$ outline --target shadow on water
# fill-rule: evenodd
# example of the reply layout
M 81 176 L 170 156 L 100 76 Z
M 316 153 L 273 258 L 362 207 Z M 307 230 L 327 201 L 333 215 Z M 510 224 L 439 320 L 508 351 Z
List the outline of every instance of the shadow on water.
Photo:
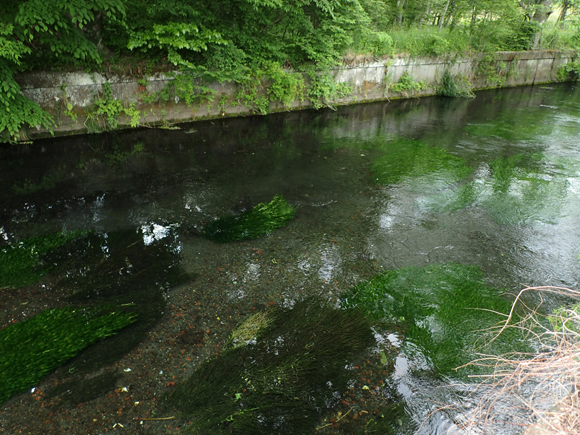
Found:
M 148 331 L 163 317 L 167 303 L 167 292 L 170 288 L 193 279 L 181 270 L 179 255 L 180 248 L 173 227 L 167 226 L 162 234 L 155 234 L 151 227 L 98 234 L 92 231 L 65 233 L 56 237 L 28 239 L 15 247 L 11 245 L 11 254 L 19 253 L 8 270 L 15 273 L 6 275 L 13 286 L 29 285 L 50 271 L 52 275 L 60 277 L 51 290 L 55 295 L 59 295 L 60 303 L 72 307 L 113 308 L 130 316 L 134 321 L 111 337 L 98 341 L 85 349 L 81 346 L 77 355 L 63 365 L 63 369 L 71 379 L 49 392 L 47 397 L 57 397 L 66 392 L 62 406 L 72 406 L 95 398 L 111 390 L 120 376 L 106 373 L 86 380 L 85 375 L 113 365 L 121 358 L 145 340 Z M 62 331 L 63 339 L 74 331 Z M 27 275 L 27 281 L 18 278 L 23 274 Z M 155 236 L 162 236 L 163 241 L 156 240 Z M 30 270 L 38 272 L 35 274 L 25 273 Z M 38 255 L 26 255 L 33 251 Z
M 121 307 L 137 316 L 137 321 L 114 336 L 83 351 L 65 367 L 69 372 L 81 375 L 112 364 L 144 340 L 147 333 L 163 316 L 167 302 L 166 292 L 171 288 L 192 279 L 180 269 L 179 248 L 174 230 L 167 226 L 163 241 L 156 240 L 142 230 L 126 230 L 100 234 L 92 233 L 71 243 L 75 245 L 53 251 L 51 260 L 59 264 L 60 274 L 65 277 L 59 281 L 57 288 L 67 294 L 66 299 L 69 303 L 82 305 L 109 304 Z M 75 255 L 71 259 L 71 251 Z

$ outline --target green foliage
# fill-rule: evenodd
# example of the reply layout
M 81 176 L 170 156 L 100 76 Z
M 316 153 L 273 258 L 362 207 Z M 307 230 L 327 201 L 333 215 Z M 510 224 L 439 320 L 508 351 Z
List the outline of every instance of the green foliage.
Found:
M 240 434 L 284 434 L 313 433 L 323 413 L 338 404 L 353 375 L 352 366 L 364 351 L 375 343 L 370 323 L 360 311 L 352 309 L 344 310 L 333 308 L 317 300 L 309 300 L 295 303 L 293 308 L 271 308 L 246 320 L 233 335 L 243 337 L 237 346 L 229 345 L 217 356 L 203 363 L 189 379 L 177 387 L 167 403 L 193 422 L 188 429 L 209 434 L 235 433 Z
M 395 28 L 389 32 L 393 40 L 395 52 L 402 53 L 408 53 L 412 56 L 426 56 L 441 55 L 453 53 L 463 53 L 471 50 L 469 36 L 465 31 L 457 29 L 453 31 L 446 29 L 439 33 L 435 27 L 424 26 L 426 27 L 413 27 L 396 30 Z
M 386 32 L 374 31 L 367 28 L 363 28 L 362 31 L 354 35 L 353 38 L 352 50 L 358 53 L 370 53 L 376 56 L 382 56 L 391 55 L 394 53 L 393 46 L 393 39 Z
M 580 62 L 568 62 L 560 67 L 557 72 L 557 78 L 559 82 L 568 81 L 577 81 L 580 77 Z
M 0 75 L 3 79 L 0 88 L 0 142 L 14 142 L 27 139 L 27 135 L 23 129 L 28 126 L 50 128 L 54 126 L 53 118 L 38 105 L 25 97 L 21 94 L 19 85 L 14 78 L 16 67 L 7 60 L 2 58 L 4 55 L 8 57 L 19 55 L 11 52 L 4 52 L 2 37 L 0 34 Z
M 501 62 L 498 62 L 496 56 L 491 54 L 487 54 L 483 60 L 479 62 L 477 69 L 477 76 L 485 78 L 485 82 L 488 86 L 495 87 L 502 87 L 506 79 L 505 63 Z
M 343 2 L 329 1 L 297 0 L 279 1 L 243 0 L 235 2 L 220 0 L 210 3 L 194 0 L 184 2 L 170 1 L 144 5 L 142 1 L 131 0 L 127 6 L 131 20 L 114 26 L 117 39 L 133 50 L 159 52 L 174 64 L 191 68 L 202 66 L 217 72 L 217 65 L 226 66 L 225 70 L 234 71 L 227 65 L 247 66 L 253 63 L 261 64 L 270 60 L 282 64 L 300 65 L 306 62 L 315 62 L 325 64 L 336 62 L 345 47 L 350 44 L 355 31 L 369 24 L 369 19 L 357 0 L 348 0 Z
M 0 141 L 14 142 L 26 138 L 25 128 L 30 127 L 43 127 L 50 130 L 55 125 L 52 117 L 37 105 L 23 96 L 15 79 L 17 73 L 31 67 L 53 64 L 55 59 L 61 59 L 73 65 L 79 62 L 91 62 L 96 66 L 101 60 L 96 44 L 87 37 L 83 30 L 95 19 L 95 14 L 101 12 L 107 17 L 124 16 L 124 5 L 122 0 L 88 0 L 80 3 L 72 0 L 57 0 L 48 2 L 41 0 L 4 0 L 2 7 L 0 29 L 0 75 L 2 79 L 2 92 L 0 92 Z
M 112 94 L 112 90 L 109 82 L 106 82 L 103 86 L 103 97 L 98 99 L 94 103 L 94 115 L 101 118 L 103 120 L 104 130 L 116 130 L 118 123 L 118 117 L 123 111 L 123 106 L 121 101 L 113 98 Z
M 247 69 L 245 75 L 240 75 L 236 82 L 240 88 L 236 94 L 235 99 L 238 104 L 243 104 L 255 113 L 265 114 L 268 112 L 269 104 L 269 99 L 265 89 L 264 76 L 264 71 L 259 68 L 253 68 L 251 69 Z
M 136 320 L 134 315 L 115 310 L 111 307 L 89 308 L 66 308 L 47 310 L 31 318 L 0 330 L 0 404 L 15 394 L 35 385 L 47 374 L 96 341 L 110 336 Z
M 167 58 L 173 65 L 183 67 L 195 67 L 192 63 L 182 57 L 179 51 L 190 52 L 195 52 L 206 51 L 211 44 L 227 44 L 226 40 L 222 38 L 219 32 L 200 27 L 192 23 L 186 23 L 172 22 L 165 24 L 154 24 L 152 29 L 148 29 L 140 32 L 134 31 L 129 31 L 129 40 L 127 48 L 131 50 L 139 48 L 144 52 L 150 49 L 160 49 L 167 50 Z
M 264 236 L 273 230 L 284 226 L 290 220 L 294 217 L 295 212 L 295 208 L 289 205 L 281 195 L 275 195 L 271 202 L 265 203 L 260 203 L 250 210 L 240 215 L 234 216 L 228 216 L 214 221 L 205 226 L 202 235 L 204 237 L 217 242 L 227 242 L 252 239 Z
M 143 96 L 143 101 L 150 103 L 157 101 L 167 102 L 172 101 L 178 102 L 182 99 L 189 107 L 196 103 L 211 102 L 214 100 L 216 91 L 205 85 L 207 81 L 197 72 L 190 70 L 185 70 L 178 74 L 160 91 Z
M 308 69 L 307 74 L 310 80 L 307 89 L 306 94 L 312 105 L 316 109 L 327 107 L 336 110 L 336 108 L 333 101 L 339 98 L 342 98 L 352 93 L 353 89 L 352 84 L 344 82 L 338 83 L 336 81 L 329 71 L 322 71 L 318 72 L 312 69 Z
M 95 101 L 92 109 L 87 112 L 87 119 L 86 123 L 89 133 L 104 131 L 115 130 L 118 128 L 119 116 L 123 113 L 130 117 L 130 123 L 131 127 L 137 127 L 140 122 L 141 112 L 135 108 L 134 102 L 126 108 L 123 103 L 113 97 L 110 83 L 106 82 L 103 86 L 103 96 Z
M 472 90 L 472 86 L 467 77 L 463 75 L 452 76 L 448 69 L 446 70 L 442 78 L 441 83 L 437 90 L 439 95 L 447 97 L 454 97 L 474 98 L 475 96 Z
M 405 93 L 419 91 L 423 90 L 427 88 L 427 82 L 425 81 L 416 82 L 410 75 L 406 70 L 400 78 L 397 83 L 391 85 L 391 89 L 396 92 Z
M 580 28 L 577 27 L 574 22 L 553 22 L 545 23 L 542 33 L 542 48 L 558 50 L 576 50 L 580 49 Z
M 521 14 L 514 16 L 509 16 L 501 20 L 482 20 L 472 27 L 471 32 L 472 33 L 474 49 L 483 52 L 508 51 L 524 51 L 531 48 L 532 38 L 540 29 L 539 25 L 536 22 L 525 19 Z
M 73 111 L 74 105 L 71 103 L 67 101 L 66 102 L 66 108 L 64 112 L 64 115 L 68 116 L 74 121 L 76 121 L 78 117 L 78 115 L 74 112 Z
M 270 83 L 268 87 L 268 94 L 271 102 L 280 101 L 285 107 L 289 107 L 297 99 L 303 100 L 304 97 L 305 87 L 304 79 L 302 75 L 303 74 L 282 70 L 279 64 L 274 62 L 271 62 L 266 65 L 264 72 Z
M 64 232 L 30 238 L 5 247 L 0 250 L 0 288 L 13 288 L 20 287 L 34 283 L 52 269 L 53 265 L 44 261 L 44 256 L 52 250 L 84 234 L 78 231 Z
M 101 11 L 106 17 L 123 16 L 125 11 L 124 2 L 120 0 L 88 0 L 81 2 L 69 0 L 56 0 L 48 2 L 41 0 L 29 0 L 22 2 L 15 0 L 8 0 L 7 8 L 3 12 L 15 26 L 15 36 L 20 40 L 41 45 L 40 49 L 36 49 L 35 57 L 41 58 L 47 51 L 56 57 L 63 56 L 81 60 L 90 59 L 97 63 L 102 62 L 96 44 L 89 39 L 83 31 L 85 27 L 95 20 L 95 15 Z
M 409 267 L 381 273 L 369 281 L 355 286 L 341 297 L 343 307 L 356 307 L 365 311 L 372 319 L 381 320 L 401 326 L 405 341 L 402 349 L 409 357 L 425 355 L 432 366 L 438 373 L 447 374 L 457 367 L 468 362 L 475 357 L 477 351 L 493 354 L 501 354 L 511 351 L 522 350 L 523 346 L 517 334 L 513 333 L 502 341 L 486 346 L 486 342 L 481 342 L 482 331 L 496 324 L 505 318 L 501 315 L 509 312 L 511 303 L 500 297 L 502 290 L 494 289 L 487 286 L 481 272 L 477 267 L 450 263 L 431 265 L 423 268 Z

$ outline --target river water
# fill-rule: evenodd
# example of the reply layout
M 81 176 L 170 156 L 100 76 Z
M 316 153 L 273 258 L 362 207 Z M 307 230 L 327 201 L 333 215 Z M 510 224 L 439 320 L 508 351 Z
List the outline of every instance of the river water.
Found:
M 92 433 L 123 429 L 128 433 L 171 433 L 190 424 L 188 418 L 154 420 L 175 414 L 158 406 L 162 396 L 193 373 L 209 357 L 217 358 L 235 327 L 251 315 L 277 306 L 288 311 L 299 301 L 314 297 L 334 307 L 363 306 L 378 323 L 372 326 L 375 342 L 363 357 L 368 365 L 360 379 L 350 379 L 347 391 L 337 391 L 317 409 L 321 420 L 303 433 L 455 433 L 458 413 L 438 412 L 427 418 L 438 406 L 470 402 L 463 388 L 448 386 L 462 379 L 452 368 L 475 355 L 471 340 L 489 319 L 464 313 L 470 308 L 505 309 L 522 286 L 554 285 L 578 288 L 580 235 L 580 89 L 567 84 L 479 92 L 475 99 L 426 98 L 344 107 L 336 111 L 296 112 L 257 117 L 199 122 L 172 129 L 154 129 L 38 141 L 31 145 L 0 147 L 0 249 L 4 250 L 0 287 L 0 328 L 20 322 L 51 308 L 100 304 L 130 307 L 140 320 L 113 337 L 97 342 L 23 393 L 17 393 L 0 408 L 5 433 Z M 254 240 L 217 243 L 200 236 L 205 225 L 220 217 L 243 213 L 279 194 L 297 211 L 286 225 Z M 372 310 L 354 289 L 379 274 L 390 277 Z M 28 264 L 20 265 L 7 251 L 21 242 L 33 253 Z M 71 240 L 56 242 L 40 252 L 41 241 L 52 240 L 64 231 Z M 542 308 L 549 312 L 563 301 L 547 297 Z M 519 339 L 506 338 L 503 351 L 514 347 Z M 41 418 L 46 432 L 34 432 Z M 504 427 L 505 434 L 518 431 Z

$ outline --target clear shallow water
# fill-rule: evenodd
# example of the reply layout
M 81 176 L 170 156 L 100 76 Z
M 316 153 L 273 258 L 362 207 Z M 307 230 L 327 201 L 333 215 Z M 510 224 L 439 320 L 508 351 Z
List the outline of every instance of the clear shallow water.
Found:
M 232 329 L 253 310 L 271 302 L 285 307 L 308 296 L 320 296 L 338 305 L 350 288 L 384 271 L 451 263 L 478 267 L 495 298 L 526 285 L 561 285 L 577 288 L 580 274 L 577 257 L 580 245 L 580 91 L 568 85 L 480 92 L 475 99 L 424 99 L 348 107 L 335 112 L 309 112 L 198 123 L 175 130 L 153 130 L 45 141 L 30 146 L 0 147 L 0 248 L 26 239 L 66 230 L 87 231 L 91 234 L 40 259 L 50 270 L 40 282 L 17 289 L 2 289 L 1 327 L 50 308 L 84 300 L 135 305 L 141 321 L 128 330 L 91 348 L 67 366 L 88 379 L 142 344 L 148 331 L 159 328 L 176 338 L 190 327 L 218 332 L 210 338 L 221 347 Z M 420 342 L 407 341 L 404 327 L 378 330 L 375 356 L 393 355 L 385 381 L 395 392 L 383 394 L 401 399 L 405 410 L 394 418 L 397 433 L 413 432 L 438 402 L 467 402 L 463 391 L 444 388 L 454 377 L 434 370 L 433 361 Z M 262 239 L 220 245 L 197 236 L 204 225 L 220 216 L 240 213 L 279 194 L 298 210 L 292 222 Z M 422 427 L 423 433 L 445 433 L 453 416 L 440 414 Z M 445 321 L 419 313 L 415 323 L 435 335 Z M 187 355 L 202 360 L 208 356 L 208 346 L 186 348 Z M 196 320 L 172 325 L 168 321 L 179 310 Z M 339 427 L 345 433 L 355 433 L 354 427 Z M 547 301 L 547 310 L 560 301 Z M 156 434 L 169 429 L 158 425 Z M 203 308 L 194 312 L 194 301 Z

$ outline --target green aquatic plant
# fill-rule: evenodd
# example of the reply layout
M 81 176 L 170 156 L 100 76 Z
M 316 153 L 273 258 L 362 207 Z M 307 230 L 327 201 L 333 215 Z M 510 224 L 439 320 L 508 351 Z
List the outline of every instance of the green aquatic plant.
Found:
M 498 223 L 510 225 L 535 221 L 550 223 L 557 220 L 563 208 L 578 201 L 570 197 L 569 182 L 570 171 L 560 164 L 551 164 L 544 155 L 536 153 L 529 155 L 514 155 L 504 159 L 497 159 L 490 162 L 488 172 L 472 181 L 452 189 L 421 199 L 420 206 L 430 211 L 454 211 L 470 206 L 479 206 L 488 211 Z
M 202 232 L 202 236 L 216 242 L 227 242 L 253 239 L 264 236 L 273 230 L 284 226 L 290 220 L 294 217 L 295 210 L 281 195 L 277 194 L 269 203 L 260 203 L 248 211 L 240 215 L 234 216 L 227 216 L 214 221 L 207 225 Z
M 221 354 L 203 363 L 190 378 L 177 388 L 168 399 L 167 406 L 175 408 L 192 422 L 189 430 L 212 434 L 230 433 L 245 434 L 267 433 L 271 434 L 312 433 L 324 413 L 338 404 L 353 375 L 353 365 L 363 352 L 375 343 L 371 324 L 361 311 L 354 309 L 337 309 L 317 300 L 295 302 L 294 308 L 273 307 L 246 320 L 232 335 L 233 339 Z M 242 337 L 243 345 L 236 345 L 236 337 Z
M 498 138 L 515 143 L 523 141 L 537 141 L 538 136 L 547 136 L 551 134 L 554 128 L 554 124 L 544 111 L 534 111 L 510 108 L 510 110 L 506 110 L 494 115 L 494 117 L 490 122 L 469 124 L 464 129 L 470 136 L 478 138 Z
M 121 311 L 116 311 L 111 307 L 103 307 L 77 308 L 68 307 L 47 310 L 27 320 L 8 326 L 0 331 L 0 403 L 17 393 L 35 385 L 47 374 L 96 341 L 112 335 L 129 324 L 135 321 L 135 315 Z
M 428 145 L 421 141 L 400 139 L 389 143 L 381 149 L 387 153 L 374 160 L 371 169 L 373 180 L 379 184 L 393 184 L 405 181 L 409 184 L 417 184 L 439 188 L 461 181 L 471 173 L 471 169 L 466 165 L 464 160 L 451 154 L 446 150 Z
M 16 288 L 34 283 L 51 270 L 53 266 L 43 261 L 43 256 L 52 250 L 70 241 L 79 237 L 85 233 L 81 231 L 71 231 L 34 237 L 15 243 L 0 249 L 0 288 Z
M 500 354 L 515 350 L 521 347 L 517 334 L 506 335 L 502 342 L 494 342 L 487 347 L 485 339 L 481 339 L 482 331 L 500 322 L 510 310 L 511 304 L 501 296 L 502 290 L 487 287 L 481 272 L 477 267 L 450 263 L 427 266 L 423 268 L 411 267 L 384 272 L 367 281 L 352 288 L 342 298 L 342 307 L 356 307 L 365 311 L 371 319 L 380 320 L 400 326 L 404 337 L 403 351 L 410 357 L 416 355 L 426 357 L 432 367 L 440 374 L 450 373 L 453 369 L 468 362 L 475 357 L 476 350 L 492 353 Z

